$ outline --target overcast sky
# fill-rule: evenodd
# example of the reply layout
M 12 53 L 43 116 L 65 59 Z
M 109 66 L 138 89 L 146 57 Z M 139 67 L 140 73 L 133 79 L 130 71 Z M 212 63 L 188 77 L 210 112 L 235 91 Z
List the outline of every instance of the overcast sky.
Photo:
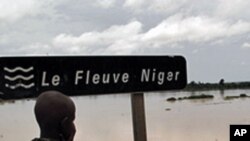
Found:
M 0 0 L 0 56 L 53 55 L 183 55 L 186 59 L 188 63 L 188 81 L 217 82 L 223 77 L 226 81 L 250 81 L 250 0 L 21 0 Z

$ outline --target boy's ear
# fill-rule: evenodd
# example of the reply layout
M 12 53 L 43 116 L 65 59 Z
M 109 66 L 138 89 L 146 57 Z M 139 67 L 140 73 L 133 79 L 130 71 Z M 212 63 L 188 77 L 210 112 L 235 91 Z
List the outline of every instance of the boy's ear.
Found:
M 62 137 L 63 137 L 65 141 L 73 141 L 74 136 L 76 131 L 75 132 L 75 127 L 71 120 L 67 117 L 65 117 L 61 122 L 61 131 Z
M 61 133 L 64 138 L 65 139 L 66 139 L 68 135 L 67 136 L 68 132 L 67 134 L 68 131 L 67 130 L 70 123 L 69 122 L 69 118 L 68 117 L 64 117 L 61 122 L 60 125 L 61 123 Z
M 63 127 L 68 125 L 66 124 L 69 124 L 69 118 L 68 117 L 64 117 L 61 122 L 61 126 Z

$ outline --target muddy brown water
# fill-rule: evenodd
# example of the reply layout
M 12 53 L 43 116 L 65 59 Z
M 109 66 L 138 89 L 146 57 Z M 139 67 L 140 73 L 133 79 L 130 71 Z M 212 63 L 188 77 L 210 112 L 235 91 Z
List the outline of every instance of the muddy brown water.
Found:
M 228 90 L 224 91 L 180 92 L 172 92 L 150 93 L 145 94 L 145 103 L 148 141 L 218 141 L 229 141 L 229 124 L 250 124 L 250 98 L 242 98 L 227 100 L 224 99 L 225 96 L 236 96 L 243 93 L 250 96 L 250 90 Z M 83 96 L 72 97 L 76 105 L 77 111 L 76 120 L 77 132 L 75 137 L 75 141 L 129 141 L 133 141 L 132 121 L 131 112 L 130 94 L 117 94 L 113 95 Z M 33 108 L 36 100 L 32 99 L 30 100 L 24 100 L 1 102 L 0 105 L 0 141 L 12 141 L 17 140 L 24 141 L 28 141 L 35 137 L 39 136 L 39 130 L 34 117 Z M 170 97 L 181 97 L 193 95 L 203 94 L 201 93 L 214 95 L 214 99 L 206 99 L 186 100 L 171 102 L 167 102 L 166 99 Z

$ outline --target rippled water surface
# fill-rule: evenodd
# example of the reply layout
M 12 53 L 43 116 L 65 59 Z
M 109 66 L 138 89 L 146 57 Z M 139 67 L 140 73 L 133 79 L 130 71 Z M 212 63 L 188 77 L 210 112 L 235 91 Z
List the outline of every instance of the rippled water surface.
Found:
M 229 100 L 225 100 L 224 97 L 227 96 L 239 95 L 244 93 L 250 96 L 250 90 L 229 90 L 225 91 L 214 91 L 192 92 L 178 92 L 156 93 L 149 93 L 145 94 L 145 103 L 148 141 L 202 141 L 229 141 L 229 124 L 250 124 L 250 98 L 241 98 Z M 132 123 L 130 94 L 119 94 L 115 95 L 83 96 L 73 97 L 77 110 L 76 122 L 77 130 L 75 141 L 133 141 Z M 39 130 L 34 117 L 33 108 L 36 100 L 20 100 L 16 101 L 8 101 L 0 104 L 0 141 L 12 141 L 16 140 L 23 141 L 28 141 L 35 137 L 39 136 Z M 201 93 L 214 95 L 214 99 L 187 100 L 171 102 L 167 102 L 166 99 L 170 97 L 181 97 L 193 95 L 203 94 Z

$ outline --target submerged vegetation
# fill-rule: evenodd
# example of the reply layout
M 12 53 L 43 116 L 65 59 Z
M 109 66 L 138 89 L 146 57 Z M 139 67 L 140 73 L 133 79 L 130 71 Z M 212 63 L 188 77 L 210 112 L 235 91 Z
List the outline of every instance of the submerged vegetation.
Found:
M 216 90 L 220 90 L 235 89 L 250 89 L 250 82 L 225 82 L 224 79 L 222 79 L 217 83 L 207 83 L 197 82 L 193 81 L 188 84 L 184 90 L 185 91 L 203 91 Z M 214 97 L 213 95 L 201 94 L 199 95 L 194 95 L 186 97 L 177 97 L 179 98 L 172 97 L 168 98 L 167 101 L 172 102 L 184 100 L 201 99 L 213 99 Z M 246 94 L 241 94 L 237 96 L 226 96 L 222 98 L 225 100 L 229 100 L 241 98 L 250 98 L 250 96 Z
M 176 98 L 172 97 L 167 99 L 167 101 L 172 102 L 179 100 L 178 101 L 184 100 L 188 100 L 203 99 L 211 99 L 215 97 L 212 95 L 200 94 L 202 95 L 194 95 L 186 97 L 182 97 Z
M 7 103 L 13 104 L 14 102 L 15 104 L 15 100 L 6 100 L 0 99 L 0 105 L 3 105 Z
M 229 100 L 241 98 L 250 98 L 250 96 L 249 96 L 245 94 L 241 94 L 238 96 L 228 96 L 224 97 L 225 100 Z
M 168 103 L 169 102 L 172 102 L 185 100 L 189 100 L 204 99 L 213 99 L 214 97 L 213 95 L 203 94 L 199 95 L 195 95 L 183 97 L 179 97 L 177 98 L 173 97 L 167 98 Z M 239 94 L 241 95 L 236 96 L 238 95 L 234 96 L 226 96 L 222 99 L 226 100 L 230 100 L 242 98 L 250 98 L 250 96 L 246 94 Z

